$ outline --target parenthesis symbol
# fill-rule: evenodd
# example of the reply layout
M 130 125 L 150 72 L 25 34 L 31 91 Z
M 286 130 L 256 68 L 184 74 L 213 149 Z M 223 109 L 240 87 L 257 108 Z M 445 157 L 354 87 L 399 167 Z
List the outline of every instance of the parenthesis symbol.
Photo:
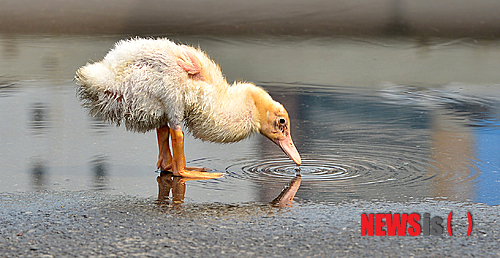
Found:
M 449 235 L 450 236 L 452 236 L 451 222 L 452 216 L 452 212 L 450 212 L 447 219 L 447 227 Z
M 467 212 L 468 220 L 469 224 L 468 225 L 468 229 L 467 236 L 470 236 L 472 230 L 473 224 L 472 217 L 470 213 L 471 212 Z

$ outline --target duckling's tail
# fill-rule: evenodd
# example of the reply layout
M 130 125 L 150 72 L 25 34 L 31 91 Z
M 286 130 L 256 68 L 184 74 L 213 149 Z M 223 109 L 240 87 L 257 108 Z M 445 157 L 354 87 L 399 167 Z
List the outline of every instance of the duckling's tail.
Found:
M 111 71 L 109 67 L 104 62 L 91 63 L 80 68 L 76 73 L 75 80 L 78 86 L 77 91 L 77 98 L 82 102 L 82 106 L 88 109 L 90 115 L 101 119 L 117 126 L 123 123 L 127 130 L 139 132 L 146 132 L 153 129 L 158 128 L 166 124 L 168 119 L 164 110 L 164 106 L 159 99 L 145 90 L 139 90 L 140 88 L 133 92 L 133 88 L 129 82 L 118 82 L 117 75 Z
M 109 69 L 101 63 L 94 63 L 81 67 L 76 73 L 75 80 L 78 86 L 77 91 L 77 97 L 82 102 L 82 106 L 88 109 L 90 115 L 94 117 L 98 117 L 109 123 L 116 124 L 118 127 L 121 123 L 123 118 L 124 104 L 123 94 L 116 91 L 112 91 L 108 85 L 109 80 L 108 80 L 106 71 Z

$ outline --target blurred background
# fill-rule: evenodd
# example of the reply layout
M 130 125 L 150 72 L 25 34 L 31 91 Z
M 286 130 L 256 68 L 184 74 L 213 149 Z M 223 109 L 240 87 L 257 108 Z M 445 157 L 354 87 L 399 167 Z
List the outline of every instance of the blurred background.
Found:
M 463 0 L 415 1 L 393 0 L 335 1 L 314 0 L 310 1 L 259 1 L 205 0 L 199 1 L 139 0 L 88 0 L 0 1 L 0 32 L 3 62 L 0 67 L 4 74 L 42 74 L 61 78 L 73 75 L 74 70 L 85 62 L 100 60 L 116 39 L 138 36 L 166 36 L 178 42 L 202 46 L 221 65 L 229 79 L 241 78 L 262 81 L 283 81 L 346 85 L 374 85 L 382 82 L 444 84 L 452 82 L 489 83 L 499 83 L 500 74 L 487 72 L 499 68 L 496 60 L 500 57 L 497 39 L 500 35 L 500 2 L 492 0 L 467 1 Z M 224 44 L 222 40 L 236 37 L 245 38 L 245 42 L 254 41 L 244 49 L 238 48 L 237 44 Z M 323 69 L 305 70 L 310 66 L 330 66 L 327 72 Z M 43 49 L 22 45 L 31 40 Z M 265 67 L 256 64 L 263 60 L 270 64 Z M 100 51 L 96 51 L 95 46 L 108 45 Z M 261 39 L 274 37 L 274 42 L 266 42 Z M 32 61 L 24 62 L 24 55 L 29 55 Z M 199 37 L 217 39 L 209 42 Z M 301 53 L 296 53 L 296 47 L 301 47 Z M 246 65 L 238 64 L 240 60 L 245 60 Z M 332 42 L 338 45 L 334 48 L 330 47 Z M 281 70 L 278 74 L 273 68 Z
M 0 31 L 4 33 L 55 33 L 78 34 L 127 34 L 132 35 L 169 34 L 237 34 L 241 35 L 267 34 L 336 36 L 341 35 L 368 35 L 372 36 L 391 35 L 400 35 L 421 38 L 424 42 L 427 37 L 472 37 L 495 38 L 500 35 L 500 2 L 493 0 L 468 1 L 464 0 L 422 0 L 418 1 L 400 0 L 363 0 L 337 1 L 317 0 L 307 1 L 291 0 L 287 1 L 273 0 L 269 1 L 203 0 L 172 1 L 168 0 L 90 0 L 86 1 L 74 0 L 52 0 L 40 1 L 22 0 L 14 1 L 2 0 L 0 14 Z

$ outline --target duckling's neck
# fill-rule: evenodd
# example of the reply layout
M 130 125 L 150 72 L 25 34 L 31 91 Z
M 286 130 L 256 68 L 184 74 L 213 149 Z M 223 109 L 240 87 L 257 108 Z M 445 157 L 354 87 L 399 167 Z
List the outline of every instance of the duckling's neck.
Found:
M 203 90 L 203 92 L 198 91 L 197 101 L 194 101 L 185 116 L 185 124 L 194 137 L 207 141 L 222 143 L 236 142 L 248 137 L 255 132 L 259 131 L 260 127 L 259 120 L 259 111 L 256 106 L 253 96 L 253 92 L 257 87 L 250 84 L 236 84 L 225 88 L 211 88 Z

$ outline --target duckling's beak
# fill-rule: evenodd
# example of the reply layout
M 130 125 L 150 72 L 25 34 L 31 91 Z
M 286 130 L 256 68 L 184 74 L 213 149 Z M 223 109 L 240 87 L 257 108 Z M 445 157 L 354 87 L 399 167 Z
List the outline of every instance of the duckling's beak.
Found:
M 286 137 L 279 139 L 275 140 L 275 144 L 276 142 L 281 148 L 286 155 L 291 159 L 299 166 L 300 166 L 302 162 L 301 159 L 300 155 L 297 150 L 291 138 L 290 134 L 289 133 Z

